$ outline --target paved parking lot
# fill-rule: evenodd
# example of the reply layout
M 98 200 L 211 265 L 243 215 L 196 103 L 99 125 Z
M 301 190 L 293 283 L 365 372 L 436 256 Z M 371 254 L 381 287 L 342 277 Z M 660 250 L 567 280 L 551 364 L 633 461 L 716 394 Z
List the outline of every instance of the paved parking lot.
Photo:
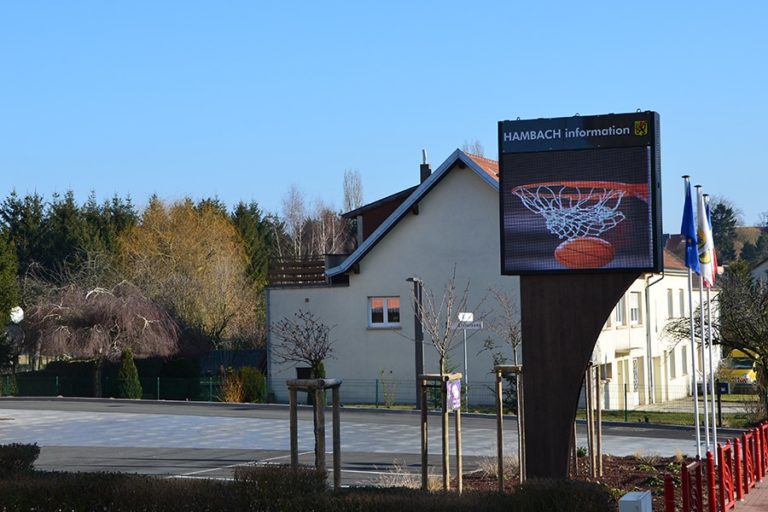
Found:
M 37 443 L 43 449 L 37 466 L 42 469 L 124 471 L 192 477 L 230 477 L 235 466 L 252 463 L 287 463 L 289 458 L 288 407 L 278 405 L 243 405 L 63 399 L 29 400 L 0 398 L 0 438 L 2 442 Z M 418 413 L 343 409 L 341 417 L 341 448 L 344 483 L 367 483 L 398 468 L 417 473 L 420 461 L 420 434 Z M 674 455 L 677 450 L 694 454 L 693 432 L 685 429 L 660 429 L 624 425 L 604 428 L 604 452 L 617 455 L 645 454 Z M 469 415 L 462 419 L 462 445 L 467 469 L 475 468 L 481 459 L 496 456 L 495 417 Z M 301 408 L 299 416 L 299 448 L 303 462 L 313 463 L 313 425 L 309 408 Z M 440 448 L 439 416 L 430 416 L 430 462 L 439 474 Z M 515 421 L 505 420 L 505 453 L 516 454 Z M 327 414 L 327 448 L 331 449 L 331 419 Z M 584 433 L 579 432 L 579 446 L 587 445 Z M 452 433 L 450 450 L 454 454 Z

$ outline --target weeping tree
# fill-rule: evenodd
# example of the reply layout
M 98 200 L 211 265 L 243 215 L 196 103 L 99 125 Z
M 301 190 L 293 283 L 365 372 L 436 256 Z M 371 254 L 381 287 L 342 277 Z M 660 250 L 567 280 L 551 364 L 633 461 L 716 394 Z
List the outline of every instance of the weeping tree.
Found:
M 34 344 L 32 349 L 43 355 L 68 357 L 74 359 L 90 359 L 94 361 L 94 391 L 96 396 L 101 396 L 101 371 L 104 361 L 118 359 L 125 348 L 137 357 L 166 356 L 174 354 L 178 348 L 178 327 L 166 310 L 149 298 L 137 287 L 126 281 L 122 281 L 111 287 L 88 287 L 77 281 L 61 286 L 56 286 L 46 282 L 34 284 L 38 293 L 34 301 L 28 308 L 25 324 L 26 338 Z
M 730 266 L 719 282 L 720 290 L 712 299 L 712 336 L 714 344 L 720 344 L 729 350 L 737 349 L 749 354 L 753 355 L 758 367 L 758 386 L 767 410 L 768 410 L 768 350 L 768 283 L 752 278 L 746 265 L 736 263 Z M 665 329 L 677 342 L 690 339 L 690 319 L 681 318 L 670 322 Z M 694 337 L 701 340 L 701 320 L 700 307 L 694 313 Z M 708 307 L 706 301 L 703 306 Z

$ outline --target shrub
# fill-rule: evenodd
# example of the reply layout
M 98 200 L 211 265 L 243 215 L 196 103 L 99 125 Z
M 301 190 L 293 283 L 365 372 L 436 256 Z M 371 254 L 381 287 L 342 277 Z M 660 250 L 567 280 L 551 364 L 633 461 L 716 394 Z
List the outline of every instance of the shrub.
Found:
M 4 375 L 0 375 L 0 396 L 15 396 L 18 394 L 18 390 L 16 378 L 15 374 L 8 374 Z
M 0 478 L 6 478 L 17 475 L 21 473 L 30 472 L 36 459 L 38 458 L 41 449 L 35 444 L 15 444 L 0 445 Z
M 244 394 L 243 383 L 238 374 L 238 373 L 229 368 L 221 378 L 219 389 L 219 400 L 223 402 L 238 403 L 243 402 Z
M 132 353 L 128 347 L 122 350 L 121 358 L 121 362 L 118 375 L 119 389 L 119 398 L 141 399 L 142 395 L 142 388 Z
M 529 480 L 519 486 L 514 495 L 515 497 L 513 511 L 541 511 L 564 512 L 598 512 L 615 510 L 615 504 L 611 495 L 606 487 L 596 483 L 573 480 Z
M 326 491 L 326 472 L 307 466 L 300 466 L 294 469 L 286 465 L 268 465 L 262 466 L 237 467 L 233 475 L 236 482 L 245 483 L 255 488 L 260 495 L 269 500 L 284 498 L 288 496 L 310 496 L 322 494 Z
M 243 394 L 242 401 L 247 402 L 251 402 L 262 403 L 266 401 L 266 395 L 267 391 L 266 384 L 266 379 L 264 375 L 259 369 L 253 367 L 246 366 L 239 368 L 238 375 L 242 383 Z

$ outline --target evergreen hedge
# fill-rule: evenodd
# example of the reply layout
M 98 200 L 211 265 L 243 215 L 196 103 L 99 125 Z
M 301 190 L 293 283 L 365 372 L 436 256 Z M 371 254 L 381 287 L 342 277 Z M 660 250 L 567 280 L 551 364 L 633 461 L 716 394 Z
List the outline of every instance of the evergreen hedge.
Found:
M 593 483 L 574 481 L 529 481 L 512 494 L 492 492 L 466 492 L 460 496 L 454 493 L 432 493 L 400 488 L 349 488 L 336 493 L 326 490 L 324 474 L 312 468 L 267 467 L 237 468 L 234 481 L 171 479 L 138 475 L 99 473 L 49 473 L 37 472 L 18 474 L 11 478 L 0 478 L 0 511 L 41 511 L 82 510 L 192 512 L 213 511 L 354 512 L 401 512 L 405 510 L 417 510 L 421 512 L 503 512 L 565 511 L 582 512 L 614 512 L 617 504 L 604 487 Z
M 0 445 L 0 478 L 8 478 L 32 471 L 33 465 L 39 455 L 40 450 L 37 444 L 16 444 Z

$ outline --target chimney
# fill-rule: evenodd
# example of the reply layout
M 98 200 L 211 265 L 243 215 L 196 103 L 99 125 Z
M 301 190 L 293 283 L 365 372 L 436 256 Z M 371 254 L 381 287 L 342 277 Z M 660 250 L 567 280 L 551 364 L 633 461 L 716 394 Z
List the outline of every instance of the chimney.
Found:
M 426 149 L 422 149 L 422 163 L 420 166 L 420 182 L 422 183 L 430 176 L 432 172 L 430 164 L 427 161 L 427 153 Z

